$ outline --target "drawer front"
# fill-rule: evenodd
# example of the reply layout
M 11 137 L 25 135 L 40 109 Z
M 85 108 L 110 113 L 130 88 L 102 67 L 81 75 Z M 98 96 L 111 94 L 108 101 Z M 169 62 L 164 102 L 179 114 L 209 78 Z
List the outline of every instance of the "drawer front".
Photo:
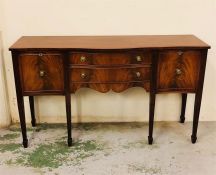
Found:
M 199 51 L 178 51 L 174 50 L 176 51 L 166 51 L 162 52 L 159 54 L 158 67 L 158 78 L 157 85 L 158 91 L 171 91 L 169 90 L 178 91 L 185 91 L 194 92 L 196 89 L 198 78 L 200 67 L 201 52 Z
M 151 64 L 151 53 L 147 51 L 145 52 L 127 53 L 83 53 L 71 53 L 70 58 L 70 64 L 85 65 L 120 65 L 125 64 L 123 65 L 132 64 Z
M 94 67 L 96 68 L 75 68 L 71 69 L 71 82 L 80 82 L 99 83 L 110 83 L 129 82 L 136 82 L 149 81 L 150 77 L 150 68 L 145 67 L 127 68 L 100 68 Z
M 22 85 L 23 91 L 26 92 L 45 91 L 43 92 L 56 91 L 63 91 L 64 87 L 63 65 L 62 55 L 58 53 L 24 53 L 19 55 L 20 70 Z

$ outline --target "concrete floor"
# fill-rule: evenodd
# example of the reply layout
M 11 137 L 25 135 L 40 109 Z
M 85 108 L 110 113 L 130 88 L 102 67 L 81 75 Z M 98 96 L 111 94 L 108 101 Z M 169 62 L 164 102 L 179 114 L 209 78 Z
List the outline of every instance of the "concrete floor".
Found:
M 154 144 L 150 146 L 147 142 L 148 125 L 139 123 L 113 124 L 86 124 L 76 126 L 73 130 L 73 138 L 75 138 L 74 147 L 68 148 L 66 144 L 66 130 L 64 125 L 39 125 L 36 129 L 29 128 L 28 135 L 30 144 L 28 149 L 22 148 L 20 144 L 21 139 L 18 125 L 14 125 L 7 129 L 0 129 L 0 171 L 2 175 L 20 174 L 49 174 L 58 175 L 62 174 L 83 175 L 162 175 L 216 175 L 216 122 L 200 122 L 197 144 L 191 144 L 190 140 L 191 130 L 191 123 L 181 124 L 177 122 L 159 122 L 155 124 L 154 140 Z

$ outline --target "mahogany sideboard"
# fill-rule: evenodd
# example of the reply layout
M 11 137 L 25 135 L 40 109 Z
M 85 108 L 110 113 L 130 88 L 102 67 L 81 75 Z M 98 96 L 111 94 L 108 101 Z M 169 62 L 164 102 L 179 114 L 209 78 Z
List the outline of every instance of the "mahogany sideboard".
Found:
M 30 107 L 32 120 L 32 126 L 36 126 L 34 103 L 34 96 L 43 95 L 65 95 L 68 138 L 68 146 L 72 146 L 71 119 L 71 93 L 75 93 L 79 88 L 91 88 L 97 91 L 105 93 L 111 90 L 115 92 L 121 92 L 132 87 L 141 87 L 150 92 L 149 119 L 149 133 L 148 140 L 149 144 L 153 144 L 153 132 L 154 114 L 156 94 L 161 93 L 180 93 L 182 97 L 182 104 L 180 118 L 180 122 L 184 124 L 187 93 L 195 93 L 195 98 L 193 124 L 191 139 L 192 143 L 195 143 L 197 139 L 197 132 L 204 80 L 205 71 L 207 56 L 207 51 L 211 47 L 193 35 L 158 35 L 156 36 L 26 36 L 22 37 L 13 45 L 9 49 L 12 53 L 13 64 L 19 115 L 24 147 L 28 147 L 28 142 L 26 130 L 26 126 L 23 96 L 29 96 Z

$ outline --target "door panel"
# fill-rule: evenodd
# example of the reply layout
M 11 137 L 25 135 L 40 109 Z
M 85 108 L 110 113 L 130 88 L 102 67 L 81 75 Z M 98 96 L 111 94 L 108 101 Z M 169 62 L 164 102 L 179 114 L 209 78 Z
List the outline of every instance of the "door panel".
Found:
M 183 91 L 187 90 L 193 92 L 196 90 L 197 83 L 200 66 L 201 52 L 199 51 L 176 51 L 170 50 L 172 51 L 166 51 L 162 52 L 159 54 L 158 67 L 158 78 L 157 85 L 158 91 L 171 91 L 169 90 L 178 91 Z
M 24 92 L 39 91 L 63 91 L 64 87 L 63 65 L 62 55 L 57 53 L 47 53 L 43 54 L 31 53 L 23 53 L 25 54 L 21 54 L 19 59 L 20 63 L 20 72 L 21 76 L 22 86 Z

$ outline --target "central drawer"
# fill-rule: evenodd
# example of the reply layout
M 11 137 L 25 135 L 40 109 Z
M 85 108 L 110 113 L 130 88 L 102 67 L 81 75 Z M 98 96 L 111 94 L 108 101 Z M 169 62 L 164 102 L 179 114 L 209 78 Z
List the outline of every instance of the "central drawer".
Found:
M 129 52 L 123 53 L 119 52 L 115 53 L 92 53 L 80 52 L 70 53 L 70 64 L 83 65 L 119 65 L 138 64 L 151 64 L 151 55 L 150 51 L 144 51 L 142 52 Z
M 105 68 L 97 67 L 88 67 L 84 68 L 72 68 L 71 70 L 70 79 L 71 77 L 71 82 L 76 83 L 112 83 L 131 82 L 138 82 L 149 81 L 150 77 L 150 67 L 109 67 Z

